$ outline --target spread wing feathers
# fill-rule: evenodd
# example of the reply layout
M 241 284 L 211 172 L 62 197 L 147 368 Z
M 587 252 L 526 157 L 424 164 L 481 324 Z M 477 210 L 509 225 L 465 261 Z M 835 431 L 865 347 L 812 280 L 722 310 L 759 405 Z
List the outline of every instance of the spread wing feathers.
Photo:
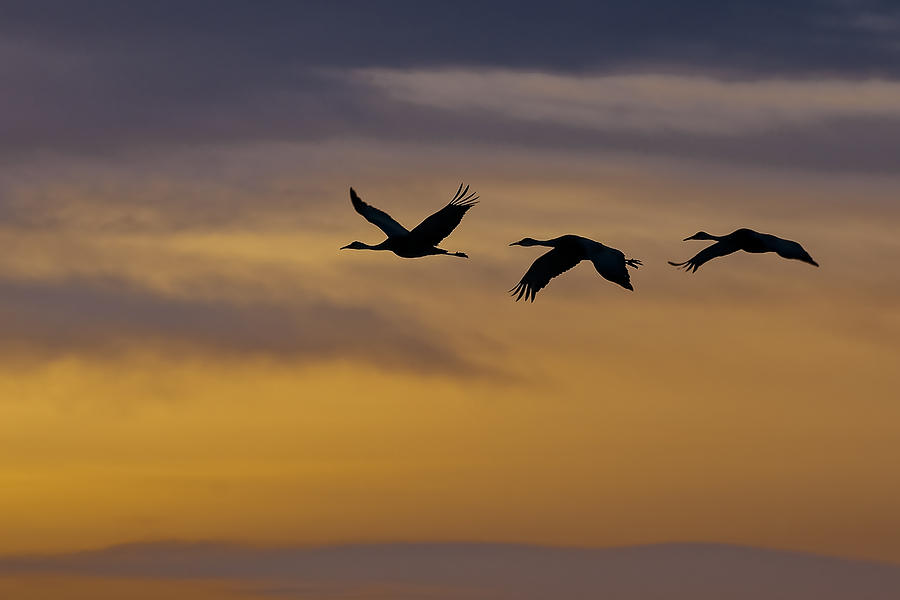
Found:
M 730 254 L 740 249 L 738 246 L 723 241 L 719 241 L 702 250 L 689 260 L 679 263 L 668 261 L 672 266 L 682 267 L 686 271 L 696 272 L 700 266 L 712 259 Z
M 411 237 L 424 244 L 435 246 L 445 238 L 458 226 L 466 212 L 477 203 L 478 196 L 473 192 L 469 194 L 469 185 L 464 188 L 461 183 L 458 191 L 447 205 L 424 220 L 410 232 Z
M 351 201 L 355 210 L 368 221 L 382 230 L 388 237 L 401 236 L 408 234 L 408 230 L 401 225 L 389 215 L 385 212 L 370 205 L 363 201 L 351 186 L 350 191 Z
M 546 287 L 551 279 L 567 271 L 575 266 L 585 258 L 584 254 L 571 247 L 555 248 L 536 259 L 517 285 L 510 291 L 511 295 L 515 295 L 517 303 L 522 297 L 533 302 L 537 292 Z
M 633 290 L 628 271 L 627 266 L 637 268 L 643 263 L 636 259 L 626 259 L 624 253 L 615 249 L 607 248 L 600 252 L 591 253 L 590 259 L 598 273 L 607 280 L 617 284 L 629 290 Z

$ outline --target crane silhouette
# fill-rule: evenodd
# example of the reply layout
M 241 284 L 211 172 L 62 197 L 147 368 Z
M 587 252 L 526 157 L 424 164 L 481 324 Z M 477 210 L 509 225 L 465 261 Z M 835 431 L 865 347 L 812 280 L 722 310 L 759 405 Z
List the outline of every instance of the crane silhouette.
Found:
M 583 260 L 590 260 L 600 275 L 604 278 L 629 290 L 634 290 L 626 266 L 637 268 L 643 263 L 636 259 L 627 259 L 623 252 L 587 238 L 575 235 L 566 235 L 548 240 L 538 240 L 527 237 L 509 245 L 550 247 L 553 249 L 536 259 L 517 285 L 509 291 L 518 301 L 523 298 L 533 302 L 538 291 L 547 286 L 551 279 L 569 270 Z
M 696 272 L 699 267 L 710 260 L 741 250 L 751 253 L 774 252 L 784 258 L 800 260 L 816 267 L 820 266 L 799 243 L 772 235 L 758 232 L 744 227 L 724 236 L 715 236 L 702 231 L 682 240 L 715 240 L 715 243 L 702 250 L 689 260 L 679 263 L 668 261 L 672 266 L 681 267 L 686 271 Z
M 477 203 L 478 196 L 474 193 L 468 194 L 469 186 L 460 185 L 459 189 L 447 205 L 425 219 L 410 232 L 385 212 L 364 202 L 351 186 L 350 195 L 354 209 L 368 221 L 379 228 L 387 235 L 387 239 L 373 246 L 356 240 L 340 249 L 375 250 L 388 250 L 403 258 L 415 258 L 433 255 L 446 255 L 468 258 L 467 254 L 460 252 L 449 252 L 436 246 L 458 226 L 466 212 Z

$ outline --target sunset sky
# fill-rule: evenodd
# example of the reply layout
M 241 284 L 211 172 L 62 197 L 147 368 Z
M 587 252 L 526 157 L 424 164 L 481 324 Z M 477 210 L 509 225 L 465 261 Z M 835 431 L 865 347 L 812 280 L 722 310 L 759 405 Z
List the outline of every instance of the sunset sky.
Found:
M 900 9 L 888 1 L 443 3 L 29 0 L 0 7 L 0 556 L 62 554 L 126 544 L 201 542 L 267 549 L 352 543 L 457 542 L 598 548 L 677 542 L 729 544 L 900 564 L 900 170 Z M 642 260 L 631 292 L 602 280 L 587 263 L 571 270 L 524 306 L 506 295 L 542 250 L 507 246 L 525 236 L 548 238 L 567 233 L 586 235 Z M 463 181 L 482 198 L 442 246 L 470 257 L 405 260 L 388 253 L 338 250 L 355 239 L 378 244 L 384 236 L 351 209 L 348 187 L 410 228 L 445 204 Z M 705 244 L 680 240 L 700 230 L 721 234 L 745 226 L 800 241 L 822 268 L 767 255 L 734 254 L 686 275 L 665 262 L 688 259 Z M 149 571 L 140 584 L 111 575 L 89 579 L 113 597 L 181 597 L 226 596 L 214 575 L 177 585 Z M 34 575 L 0 562 L 0 590 L 26 590 Z M 70 574 L 44 580 L 46 598 Z

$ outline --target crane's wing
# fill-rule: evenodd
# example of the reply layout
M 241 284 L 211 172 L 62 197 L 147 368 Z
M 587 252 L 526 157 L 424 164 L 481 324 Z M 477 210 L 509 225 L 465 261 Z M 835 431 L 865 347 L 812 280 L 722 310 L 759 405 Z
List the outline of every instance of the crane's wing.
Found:
M 405 235 L 409 232 L 389 215 L 385 212 L 366 203 L 360 198 L 351 186 L 350 191 L 351 201 L 355 210 L 368 221 L 382 230 L 388 237 Z
M 593 252 L 589 257 L 598 273 L 607 280 L 617 284 L 629 290 L 633 290 L 627 265 L 637 268 L 643 263 L 636 259 L 626 259 L 625 255 L 621 251 L 611 248 L 605 247 L 601 251 Z
M 435 246 L 450 234 L 458 225 L 466 212 L 477 203 L 477 196 L 474 192 L 468 195 L 469 185 L 464 188 L 461 183 L 458 191 L 447 205 L 424 220 L 410 232 L 411 237 L 424 244 Z
M 517 302 L 524 297 L 533 302 L 537 292 L 546 287 L 551 279 L 569 270 L 579 263 L 585 256 L 568 246 L 563 248 L 555 248 L 536 259 L 517 285 L 510 291 L 511 295 L 516 295 Z
M 685 271 L 695 272 L 702 265 L 712 259 L 730 254 L 740 249 L 738 246 L 722 241 L 718 241 L 698 253 L 689 260 L 679 263 L 668 261 L 672 266 L 683 267 Z

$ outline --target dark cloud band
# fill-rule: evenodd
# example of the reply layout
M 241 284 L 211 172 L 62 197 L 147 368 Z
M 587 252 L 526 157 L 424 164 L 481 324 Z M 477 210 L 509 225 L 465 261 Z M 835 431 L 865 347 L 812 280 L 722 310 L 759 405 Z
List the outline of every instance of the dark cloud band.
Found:
M 71 280 L 59 283 L 0 282 L 0 323 L 5 333 L 1 348 L 34 353 L 41 356 L 66 354 L 115 355 L 133 348 L 154 349 L 170 352 L 184 351 L 218 357 L 256 355 L 302 362 L 320 362 L 338 358 L 355 360 L 393 369 L 427 372 L 477 372 L 477 368 L 431 338 L 428 328 L 408 317 L 399 321 L 368 307 L 336 304 L 322 299 L 300 299 L 291 306 L 254 303 L 237 305 L 224 302 L 165 297 L 114 281 Z

